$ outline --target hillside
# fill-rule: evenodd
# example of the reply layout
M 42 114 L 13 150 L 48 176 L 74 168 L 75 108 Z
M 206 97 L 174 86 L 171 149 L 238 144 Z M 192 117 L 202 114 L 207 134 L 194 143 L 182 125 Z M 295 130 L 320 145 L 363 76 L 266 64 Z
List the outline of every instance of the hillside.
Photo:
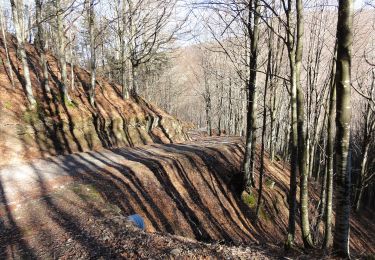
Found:
M 31 112 L 27 108 L 27 101 L 23 88 L 23 78 L 22 65 L 16 57 L 15 44 L 15 37 L 8 35 L 7 42 L 11 59 L 11 63 L 16 85 L 14 89 L 6 70 L 6 57 L 3 40 L 0 43 L 0 55 L 1 59 L 0 70 L 0 149 L 1 157 L 0 164 L 50 156 L 60 154 L 67 154 L 75 152 L 152 143 L 166 143 L 182 141 L 186 139 L 181 122 L 141 98 L 122 100 L 120 93 L 121 87 L 102 78 L 97 78 L 96 97 L 96 108 L 92 107 L 88 100 L 89 73 L 85 70 L 74 66 L 74 73 L 75 84 L 73 89 L 69 86 L 69 92 L 74 104 L 68 105 L 63 105 L 59 89 L 59 67 L 54 56 L 48 54 L 49 77 L 52 95 L 45 93 L 41 87 L 41 68 L 39 64 L 39 56 L 32 45 L 26 45 L 33 91 L 37 101 L 37 108 Z M 68 80 L 70 81 L 71 69 L 68 63 Z
M 33 256 L 40 259 L 113 257 L 118 258 L 153 258 L 162 259 L 178 257 L 188 259 L 194 256 L 198 258 L 261 259 L 284 255 L 283 246 L 287 224 L 287 214 L 288 168 L 279 162 L 271 163 L 266 157 L 266 173 L 264 201 L 258 223 L 254 221 L 254 198 L 240 199 L 233 190 L 233 179 L 238 175 L 244 150 L 243 140 L 236 137 L 215 137 L 178 144 L 150 145 L 134 148 L 123 148 L 62 156 L 3 167 L 0 172 L 1 218 L 0 254 L 2 258 L 25 258 Z M 353 215 L 351 222 L 352 253 L 356 256 L 363 256 L 375 253 L 374 228 L 370 212 L 361 216 Z M 126 216 L 138 213 L 145 219 L 146 228 L 144 232 L 126 225 Z M 325 258 L 321 249 L 309 253 L 309 258 Z M 302 259 L 306 256 L 302 249 L 298 249 L 289 256 Z M 311 189 L 311 207 L 315 204 L 317 190 Z
M 288 213 L 289 165 L 281 161 L 271 162 L 266 154 L 265 163 L 264 197 L 258 221 L 254 220 L 257 193 L 238 195 L 235 190 L 236 180 L 239 175 L 244 154 L 243 138 L 235 137 L 205 137 L 199 132 L 187 134 L 187 125 L 140 97 L 123 100 L 120 93 L 121 87 L 102 78 L 97 78 L 96 107 L 92 107 L 88 100 L 89 73 L 82 68 L 74 67 L 75 88 L 69 90 L 73 103 L 66 106 L 61 100 L 59 89 L 59 70 L 56 58 L 48 54 L 49 74 L 52 95 L 46 94 L 40 87 L 41 70 L 38 55 L 32 44 L 27 46 L 33 90 L 37 100 L 37 109 L 28 110 L 23 87 L 22 67 L 16 56 L 14 37 L 9 35 L 7 39 L 13 71 L 16 76 L 16 87 L 12 87 L 6 70 L 4 44 L 0 41 L 0 151 L 2 155 L 0 161 L 0 258 L 9 259 L 37 258 L 41 259 L 98 258 L 193 258 L 266 259 L 284 255 L 283 246 L 287 229 Z M 356 258 L 375 254 L 375 225 L 372 220 L 373 212 L 365 212 L 360 215 L 352 214 L 351 223 L 351 251 Z M 325 258 L 324 252 L 318 249 L 308 252 L 303 251 L 300 227 L 297 226 L 297 248 L 286 256 L 296 258 Z M 319 202 L 320 185 L 312 181 L 309 192 L 311 225 L 315 228 L 318 217 L 317 206 Z M 146 227 L 144 231 L 137 229 L 126 220 L 127 216 L 136 213 L 144 218 Z M 321 224 L 314 232 L 322 234 Z M 69 78 L 72 73 L 68 65 Z

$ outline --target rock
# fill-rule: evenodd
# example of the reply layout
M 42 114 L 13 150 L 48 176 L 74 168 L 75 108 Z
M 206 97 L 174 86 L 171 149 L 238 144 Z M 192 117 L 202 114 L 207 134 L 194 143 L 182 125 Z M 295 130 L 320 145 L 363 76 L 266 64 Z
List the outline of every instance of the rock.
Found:
M 176 248 L 170 251 L 170 253 L 171 255 L 176 256 L 180 255 L 182 252 L 182 250 L 178 248 Z

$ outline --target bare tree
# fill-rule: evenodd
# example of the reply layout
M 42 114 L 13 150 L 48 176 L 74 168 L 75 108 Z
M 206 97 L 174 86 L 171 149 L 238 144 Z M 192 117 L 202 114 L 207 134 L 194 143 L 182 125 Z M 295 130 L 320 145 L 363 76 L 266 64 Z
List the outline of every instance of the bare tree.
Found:
M 373 98 L 365 100 L 363 115 L 364 121 L 361 125 L 363 129 L 361 132 L 362 136 L 360 168 L 360 172 L 357 179 L 355 199 L 355 209 L 358 213 L 359 209 L 360 211 L 364 191 L 373 179 L 375 174 L 371 170 L 371 158 L 369 158 L 370 149 L 374 139 L 375 131 L 375 120 L 374 103 Z M 375 66 L 369 70 L 364 78 L 356 80 L 357 85 L 356 89 L 361 90 L 361 93 L 368 95 L 366 96 L 370 98 L 375 91 Z
M 95 31 L 95 9 L 94 11 L 95 4 L 95 0 L 88 0 L 87 4 L 86 2 L 87 8 L 88 30 L 89 34 L 90 52 L 90 85 L 89 96 L 90 104 L 95 107 L 95 96 L 96 74 L 96 52 Z
M 66 102 L 71 103 L 71 99 L 68 92 L 67 83 L 67 75 L 66 52 L 66 38 L 64 24 L 64 14 L 66 11 L 61 2 L 61 0 L 55 0 L 54 3 L 56 24 L 58 48 L 58 57 L 60 69 L 60 86 L 63 98 L 63 102 L 65 103 Z
M 35 0 L 36 12 L 35 10 L 37 29 L 37 33 L 35 41 L 35 45 L 39 53 L 40 57 L 40 64 L 42 68 L 42 86 L 43 86 L 46 93 L 50 93 L 49 79 L 48 70 L 48 65 L 46 57 L 46 50 L 48 47 L 48 42 L 45 38 L 45 34 L 43 20 L 43 0 Z
M 253 176 L 254 170 L 254 164 L 256 144 L 256 120 L 257 98 L 257 80 L 258 58 L 259 25 L 260 18 L 259 17 L 259 13 L 260 7 L 257 0 L 253 1 L 255 2 L 250 1 L 248 8 L 249 16 L 247 24 L 247 29 L 250 36 L 250 53 L 249 57 L 250 61 L 249 72 L 249 76 L 247 90 L 248 99 L 247 108 L 247 121 L 246 140 L 246 144 L 244 160 L 243 164 L 244 176 L 244 188 L 248 188 L 255 185 Z
M 297 98 L 297 113 L 298 149 L 298 157 L 300 180 L 300 209 L 301 219 L 302 239 L 306 248 L 312 248 L 313 246 L 310 229 L 309 216 L 308 185 L 307 152 L 304 124 L 305 119 L 304 108 L 305 104 L 303 91 L 301 85 L 302 51 L 303 53 L 303 36 L 304 32 L 303 9 L 302 0 L 297 0 L 296 5 L 296 22 L 297 30 L 295 56 L 295 66 Z
M 25 44 L 22 31 L 23 19 L 20 15 L 20 11 L 23 6 L 23 0 L 10 0 L 12 12 L 14 26 L 16 35 L 17 43 L 17 49 L 19 53 L 23 68 L 24 84 L 25 92 L 31 108 L 34 108 L 36 105 L 36 101 L 33 94 L 31 82 L 29 69 L 26 51 Z
M 0 24 L 2 35 L 4 48 L 5 50 L 6 55 L 7 73 L 8 73 L 13 89 L 15 86 L 14 78 L 13 74 L 13 70 L 11 66 L 11 64 L 9 52 L 8 48 L 7 39 L 4 26 L 5 28 L 3 13 L 3 8 L 0 4 Z
M 326 172 L 325 199 L 325 220 L 324 237 L 323 248 L 327 250 L 331 247 L 332 243 L 332 210 L 333 188 L 333 180 L 334 166 L 333 168 L 334 160 L 334 129 L 336 94 L 335 76 L 336 70 L 336 49 L 335 51 L 331 72 L 330 89 L 329 107 L 328 114 L 327 139 L 326 152 Z
M 336 165 L 337 169 L 336 188 L 336 208 L 335 229 L 333 245 L 335 253 L 343 257 L 349 257 L 349 228 L 350 206 L 350 164 L 349 146 L 350 136 L 351 106 L 351 51 L 353 32 L 352 34 L 353 12 L 353 0 L 343 0 L 339 2 L 337 29 L 337 53 L 336 76 L 336 93 L 337 97 L 336 106 Z

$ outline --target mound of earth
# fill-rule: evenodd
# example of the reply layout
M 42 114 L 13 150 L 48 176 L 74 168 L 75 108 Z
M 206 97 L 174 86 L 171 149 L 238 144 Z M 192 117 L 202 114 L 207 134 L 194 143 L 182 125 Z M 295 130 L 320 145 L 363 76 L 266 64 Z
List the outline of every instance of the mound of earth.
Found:
M 49 83 L 52 94 L 48 94 L 42 87 L 42 70 L 40 64 L 40 57 L 33 45 L 26 45 L 33 91 L 37 102 L 37 107 L 33 110 L 28 110 L 28 104 L 24 90 L 24 80 L 21 62 L 17 58 L 15 40 L 14 36 L 8 35 L 7 40 L 12 68 L 15 80 L 15 87 L 12 86 L 6 64 L 6 56 L 3 38 L 0 42 L 0 57 L 2 61 L 0 65 L 0 142 L 1 164 L 54 155 L 125 146 L 133 146 L 142 144 L 179 142 L 186 140 L 185 132 L 183 123 L 170 115 L 139 97 L 123 100 L 121 96 L 121 87 L 103 78 L 97 77 L 96 98 L 96 107 L 91 106 L 88 97 L 90 74 L 85 70 L 76 66 L 72 67 L 68 64 L 67 68 L 68 72 L 69 92 L 72 102 L 65 104 L 62 99 L 59 87 L 60 83 L 60 72 L 57 60 L 53 55 L 48 54 L 47 58 L 49 70 Z M 73 77 L 75 83 L 74 86 L 69 85 Z

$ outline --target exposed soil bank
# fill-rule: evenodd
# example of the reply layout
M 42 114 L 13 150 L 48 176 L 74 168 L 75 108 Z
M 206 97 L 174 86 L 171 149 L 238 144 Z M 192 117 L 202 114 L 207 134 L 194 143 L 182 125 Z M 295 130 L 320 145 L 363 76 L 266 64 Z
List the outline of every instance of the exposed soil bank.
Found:
M 49 70 L 49 83 L 52 93 L 47 93 L 42 84 L 42 72 L 40 64 L 40 58 L 33 45 L 27 45 L 26 48 L 29 59 L 30 74 L 34 94 L 38 104 L 33 110 L 29 110 L 24 88 L 24 82 L 22 66 L 16 56 L 15 45 L 15 40 L 11 35 L 7 38 L 13 73 L 15 77 L 15 87 L 12 86 L 6 67 L 6 57 L 2 39 L 0 43 L 0 59 L 5 62 L 0 63 L 0 151 L 2 155 L 0 159 L 0 165 L 35 158 L 39 158 L 62 154 L 126 146 L 133 146 L 154 143 L 165 143 L 178 142 L 186 140 L 184 124 L 177 119 L 139 97 L 122 100 L 121 95 L 121 86 L 109 82 L 105 79 L 98 77 L 95 96 L 96 102 L 94 108 L 90 103 L 88 97 L 90 74 L 85 70 L 77 67 L 73 68 L 74 86 L 70 86 L 69 91 L 72 103 L 65 103 L 60 91 L 60 73 L 58 63 L 54 56 L 47 55 Z M 68 66 L 69 83 L 71 78 L 71 67 Z
M 239 198 L 233 191 L 233 181 L 240 172 L 240 166 L 243 155 L 243 143 L 239 137 L 216 137 L 188 143 L 161 145 L 151 145 L 134 148 L 123 148 L 62 156 L 4 167 L 0 171 L 1 218 L 0 255 L 9 259 L 13 255 L 23 257 L 33 255 L 42 259 L 58 257 L 66 258 L 110 256 L 115 257 L 184 257 L 188 258 L 196 255 L 201 257 L 228 258 L 244 257 L 250 259 L 275 256 L 283 253 L 282 248 L 287 226 L 287 206 L 288 168 L 277 162 L 272 163 L 266 158 L 265 196 L 259 221 L 254 223 L 254 197 Z M 353 215 L 351 225 L 351 244 L 353 253 L 362 256 L 374 253 L 374 224 L 368 217 Z M 145 218 L 146 233 L 127 228 L 126 224 L 116 224 L 118 220 L 136 212 Z M 311 206 L 314 206 L 318 190 L 311 189 Z M 306 256 L 310 258 L 323 258 L 322 252 L 318 251 Z M 301 251 L 292 255 L 305 257 Z

